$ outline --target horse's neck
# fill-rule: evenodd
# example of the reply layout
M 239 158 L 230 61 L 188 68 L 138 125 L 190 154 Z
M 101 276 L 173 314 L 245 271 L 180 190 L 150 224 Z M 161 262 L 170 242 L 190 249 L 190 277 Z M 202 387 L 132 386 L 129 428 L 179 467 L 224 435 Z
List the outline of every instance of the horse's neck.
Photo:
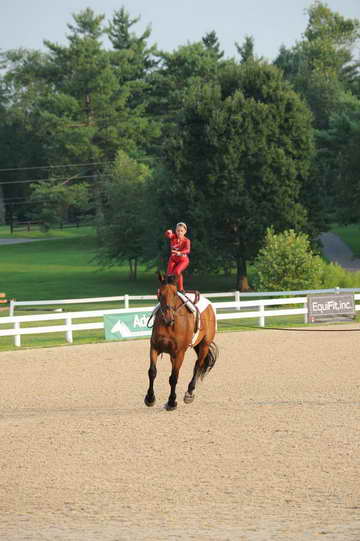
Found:
M 178 293 L 175 293 L 172 299 L 172 303 L 177 309 L 180 305 L 181 307 L 182 302 L 180 298 L 177 294 Z

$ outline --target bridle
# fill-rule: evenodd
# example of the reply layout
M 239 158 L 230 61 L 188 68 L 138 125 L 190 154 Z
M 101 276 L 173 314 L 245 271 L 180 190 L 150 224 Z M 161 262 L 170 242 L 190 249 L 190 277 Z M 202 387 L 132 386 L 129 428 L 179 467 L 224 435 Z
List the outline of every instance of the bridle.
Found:
M 161 305 L 161 295 L 159 296 L 160 304 L 159 310 L 160 316 L 165 326 L 173 326 L 175 322 L 175 316 L 176 312 L 186 303 L 181 299 L 178 299 L 182 301 L 181 302 L 178 306 L 172 306 L 168 304 Z M 168 317 L 167 313 L 171 315 Z

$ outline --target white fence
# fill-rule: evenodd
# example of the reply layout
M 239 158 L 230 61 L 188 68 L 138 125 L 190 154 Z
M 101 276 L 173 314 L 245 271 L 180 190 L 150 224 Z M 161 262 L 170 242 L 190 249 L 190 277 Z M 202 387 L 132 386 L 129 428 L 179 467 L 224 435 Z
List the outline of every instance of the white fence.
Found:
M 149 295 L 133 296 L 127 294 L 120 296 L 105 297 L 53 300 L 29 301 L 18 301 L 15 299 L 10 299 L 9 310 L 9 316 L 14 316 L 16 307 L 22 307 L 29 306 L 33 307 L 42 306 L 60 306 L 74 304 L 78 305 L 83 304 L 109 303 L 118 301 L 123 303 L 123 308 L 127 309 L 130 308 L 130 301 L 157 300 L 156 295 Z M 338 287 L 332 289 L 312 290 L 288 291 L 266 292 L 259 292 L 241 293 L 238 291 L 215 293 L 204 293 L 203 296 L 210 298 L 221 298 L 232 297 L 237 304 L 241 299 L 248 298 L 292 296 L 301 296 L 311 294 L 332 293 L 349 292 L 353 293 L 360 292 L 360 288 L 346 289 L 341 289 Z
M 73 332 L 97 329 L 104 329 L 104 321 L 90 321 L 108 314 L 117 314 L 143 311 L 152 312 L 153 306 L 146 307 L 126 308 L 118 308 L 106 310 L 98 310 L 31 315 L 0 317 L 0 337 L 13 336 L 15 346 L 21 346 L 21 336 L 26 335 L 61 332 L 65 334 L 65 338 L 68 343 L 73 343 Z M 305 324 L 307 321 L 307 297 L 294 297 L 290 298 L 261 299 L 255 298 L 246 301 L 238 300 L 227 302 L 213 302 L 217 312 L 217 320 L 245 319 L 256 318 L 260 327 L 265 327 L 266 317 L 297 315 L 303 315 Z M 65 304 L 64 301 L 39 301 L 35 303 L 27 303 L 32 305 L 39 304 Z M 236 291 L 232 293 L 214 293 L 210 295 L 219 298 L 229 296 L 235 296 Z M 330 292 L 334 294 L 334 290 L 314 290 L 303 293 L 321 293 Z M 68 304 L 76 302 L 80 303 L 81 299 L 68 300 Z M 260 294 L 250 294 L 241 294 L 241 298 L 246 295 L 259 297 Z M 36 326 L 40 322 L 53 323 L 43 326 Z M 296 292 L 278 292 L 282 295 L 288 295 Z M 360 294 L 354 294 L 355 301 L 360 300 Z M 275 295 L 277 293 L 262 293 L 263 296 Z M 156 296 L 146 296 L 141 298 L 156 299 Z M 355 305 L 355 310 L 360 311 L 360 303 Z M 285 308 L 278 307 L 294 305 L 299 307 Z M 353 291 L 348 289 L 336 291 L 338 292 Z M 131 297 L 131 299 L 139 300 L 139 297 Z M 88 321 L 77 323 L 79 319 Z M 93 299 L 86 302 L 97 302 Z M 209 297 L 210 293 L 204 296 Z M 2 328 L 4 325 L 9 328 Z M 25 328 L 21 324 L 26 324 Z

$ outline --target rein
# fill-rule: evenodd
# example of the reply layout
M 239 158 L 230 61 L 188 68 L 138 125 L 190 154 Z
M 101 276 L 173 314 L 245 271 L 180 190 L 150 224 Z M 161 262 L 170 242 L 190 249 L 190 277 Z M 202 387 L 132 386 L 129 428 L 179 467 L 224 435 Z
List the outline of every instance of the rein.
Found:
M 151 325 L 150 324 L 155 315 L 159 312 L 160 312 L 161 316 L 161 318 L 167 326 L 171 326 L 175 323 L 175 318 L 173 316 L 169 321 L 166 317 L 165 312 L 167 310 L 173 313 L 173 315 L 181 308 L 185 305 L 185 303 L 181 298 L 180 300 L 182 301 L 180 305 L 176 307 L 167 304 L 163 306 L 160 305 L 157 309 L 155 308 L 153 312 L 151 314 L 148 320 L 147 325 L 148 328 L 152 328 L 155 324 Z

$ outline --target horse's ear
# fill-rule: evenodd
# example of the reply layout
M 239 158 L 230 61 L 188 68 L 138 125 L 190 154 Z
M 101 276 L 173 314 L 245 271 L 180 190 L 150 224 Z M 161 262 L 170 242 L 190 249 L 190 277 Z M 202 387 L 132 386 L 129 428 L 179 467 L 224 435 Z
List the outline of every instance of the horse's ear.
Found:
M 164 281 L 165 275 L 159 271 L 158 272 L 158 278 L 161 284 Z

